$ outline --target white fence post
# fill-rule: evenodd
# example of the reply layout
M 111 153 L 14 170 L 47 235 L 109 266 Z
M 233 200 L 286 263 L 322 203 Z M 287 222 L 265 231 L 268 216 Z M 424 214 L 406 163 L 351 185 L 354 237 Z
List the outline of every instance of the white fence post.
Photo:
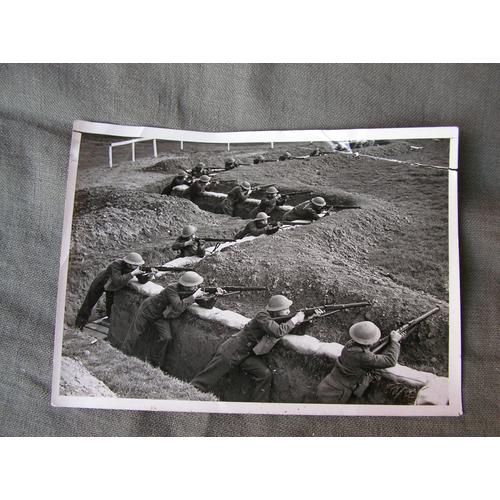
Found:
M 228 141 L 227 146 L 227 151 L 230 151 L 230 144 Z
M 132 162 L 135 162 L 135 142 L 133 142 L 131 143 L 132 147 Z
M 108 148 L 109 164 L 109 168 L 112 169 L 113 165 L 112 154 L 112 150 L 113 146 L 111 144 Z
M 271 142 L 271 149 L 274 149 L 274 142 Z
M 153 139 L 153 148 L 154 156 L 156 159 L 157 155 L 157 144 L 156 139 Z
M 181 139 L 180 143 L 180 147 L 182 151 L 183 149 L 183 142 Z

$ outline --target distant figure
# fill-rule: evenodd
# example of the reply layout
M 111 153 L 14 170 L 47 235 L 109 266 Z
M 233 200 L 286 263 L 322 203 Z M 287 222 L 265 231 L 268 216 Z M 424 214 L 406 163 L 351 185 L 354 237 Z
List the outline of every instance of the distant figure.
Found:
M 253 161 L 254 164 L 260 164 L 265 162 L 265 157 L 263 155 L 259 155 L 255 157 Z
M 353 324 L 349 330 L 349 334 L 352 339 L 344 347 L 331 372 L 322 380 L 317 389 L 317 398 L 319 403 L 342 404 L 347 403 L 353 394 L 357 397 L 361 397 L 371 382 L 370 370 L 388 368 L 396 365 L 399 356 L 401 335 L 394 331 L 390 333 L 391 341 L 385 349 L 382 354 L 375 354 L 370 351 L 370 346 L 378 341 L 381 335 L 379 328 L 369 320 Z
M 188 257 L 192 256 L 205 257 L 205 244 L 203 240 L 198 239 L 196 235 L 197 229 L 194 225 L 187 225 L 183 228 L 181 236 L 178 237 L 171 248 L 173 250 L 178 252 L 178 257 Z
M 285 153 L 279 156 L 279 161 L 284 161 L 288 160 L 292 158 L 292 156 L 289 152 L 285 152 Z
M 195 180 L 184 192 L 184 197 L 188 198 L 194 202 L 198 201 L 201 196 L 205 191 L 207 187 L 210 182 L 210 177 L 207 175 L 202 175 L 199 179 Z
M 106 313 L 109 319 L 111 315 L 111 311 L 114 298 L 114 292 L 124 288 L 133 277 L 144 273 L 140 270 L 140 266 L 144 264 L 144 261 L 139 253 L 131 252 L 122 259 L 114 261 L 93 280 L 90 286 L 84 301 L 78 312 L 75 322 L 75 326 L 80 329 L 84 328 L 88 321 L 93 308 L 97 303 L 104 292 L 106 295 Z
M 265 335 L 278 339 L 291 332 L 295 327 L 303 322 L 305 317 L 303 312 L 299 312 L 290 319 L 284 323 L 280 324 L 273 319 L 279 316 L 285 316 L 290 314 L 289 306 L 293 303 L 283 295 L 275 295 L 270 298 L 265 310 L 261 311 L 236 334 L 232 336 L 220 345 L 214 356 L 205 368 L 194 377 L 190 383 L 203 392 L 207 392 L 228 372 L 233 368 L 238 367 L 252 377 L 256 383 L 251 396 L 251 401 L 262 402 L 269 402 L 272 382 L 272 372 L 262 357 L 254 353 L 253 349 Z
M 222 212 L 226 214 L 234 217 L 238 209 L 246 200 L 249 196 L 251 192 L 251 185 L 246 181 L 242 181 L 230 191 L 227 196 L 220 205 Z
M 321 154 L 320 148 L 319 147 L 315 147 L 315 149 L 308 155 L 311 157 L 320 156 Z
M 280 195 L 278 190 L 275 186 L 271 186 L 266 189 L 264 198 L 261 200 L 260 204 L 249 213 L 249 216 L 253 218 L 260 212 L 263 212 L 270 216 L 277 206 L 281 206 L 285 204 L 288 198 L 287 196 Z
M 224 161 L 224 166 L 225 170 L 230 170 L 239 167 L 241 163 L 239 161 L 232 157 L 228 158 Z
M 199 162 L 191 171 L 190 173 L 191 175 L 194 179 L 199 178 L 204 175 L 208 176 L 210 171 L 203 162 Z
M 200 286 L 204 280 L 200 275 L 192 271 L 188 271 L 181 276 L 177 283 L 173 283 L 165 287 L 159 294 L 146 298 L 139 307 L 123 344 L 122 349 L 126 354 L 133 355 L 157 367 L 163 367 L 168 346 L 172 337 L 171 333 L 170 320 L 178 317 L 199 297 L 205 295 Z
M 168 186 L 165 187 L 161 193 L 163 195 L 171 195 L 172 191 L 173 188 L 177 186 L 184 185 L 190 185 L 191 183 L 187 178 L 187 174 L 183 171 L 179 171 Z
M 236 233 L 235 239 L 240 239 L 246 236 L 259 236 L 264 234 L 268 234 L 268 235 L 276 233 L 279 229 L 279 226 L 271 227 L 268 223 L 269 216 L 265 212 L 261 212 L 256 215 L 255 219 L 247 223 L 245 227 Z
M 324 198 L 320 197 L 315 197 L 310 200 L 297 205 L 283 216 L 283 221 L 305 220 L 309 220 L 314 221 L 320 219 L 319 214 L 323 209 L 326 205 Z

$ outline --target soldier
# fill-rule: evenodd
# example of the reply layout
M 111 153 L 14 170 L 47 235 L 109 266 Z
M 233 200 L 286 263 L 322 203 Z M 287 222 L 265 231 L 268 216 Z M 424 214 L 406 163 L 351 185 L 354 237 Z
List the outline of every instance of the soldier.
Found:
M 289 152 L 285 152 L 285 153 L 279 156 L 279 161 L 284 161 L 288 160 L 292 158 L 292 156 Z
M 156 367 L 162 367 L 169 343 L 172 338 L 170 324 L 170 320 L 179 317 L 196 299 L 205 295 L 200 286 L 204 280 L 200 275 L 192 271 L 183 273 L 178 282 L 167 286 L 158 294 L 147 298 L 141 303 L 128 332 L 122 347 L 123 352 L 149 362 Z
M 131 279 L 135 276 L 143 274 L 139 267 L 145 262 L 138 253 L 131 252 L 122 259 L 114 261 L 93 280 L 90 286 L 84 301 L 78 312 L 75 322 L 75 326 L 82 330 L 87 323 L 93 308 L 96 304 L 104 292 L 106 295 L 106 312 L 108 317 L 110 317 L 115 292 L 126 286 Z
M 291 301 L 282 295 L 275 295 L 270 298 L 265 310 L 260 311 L 242 330 L 228 339 L 220 345 L 214 356 L 206 367 L 194 377 L 191 383 L 201 391 L 208 392 L 217 382 L 222 377 L 233 368 L 238 366 L 255 380 L 255 386 L 251 397 L 252 401 L 269 402 L 272 380 L 272 372 L 262 358 L 254 354 L 253 349 L 265 335 L 276 338 L 280 338 L 289 333 L 298 325 L 304 321 L 304 312 L 299 312 L 286 322 L 281 324 L 277 323 L 273 318 L 290 314 Z
M 274 211 L 276 207 L 284 205 L 288 198 L 287 196 L 280 195 L 276 187 L 271 186 L 266 189 L 265 195 L 258 206 L 249 213 L 249 217 L 255 217 L 258 212 L 263 212 L 269 215 Z
M 163 195 L 170 195 L 172 191 L 173 188 L 180 185 L 190 185 L 191 183 L 192 182 L 187 179 L 187 174 L 183 171 L 179 171 L 168 186 L 165 187 L 161 193 Z
M 205 257 L 205 242 L 196 237 L 197 228 L 192 225 L 187 225 L 183 227 L 181 236 L 178 237 L 172 246 L 172 250 L 179 252 L 178 257 L 188 257 L 192 256 Z
M 264 234 L 270 235 L 275 233 L 279 230 L 279 226 L 270 227 L 268 223 L 269 215 L 263 212 L 261 212 L 256 215 L 255 219 L 251 221 L 242 229 L 235 234 L 235 239 L 240 239 L 244 237 L 249 235 L 254 236 L 258 236 Z
M 379 328 L 370 321 L 363 321 L 350 326 L 349 335 L 353 339 L 346 344 L 337 360 L 333 369 L 320 383 L 317 390 L 317 398 L 320 403 L 343 404 L 347 403 L 353 394 L 358 397 L 362 396 L 371 381 L 370 370 L 381 369 L 395 366 L 399 356 L 401 335 L 394 331 L 390 333 L 391 340 L 383 354 L 375 354 L 370 351 L 370 346 L 379 340 L 381 334 Z
M 220 205 L 222 212 L 228 215 L 235 216 L 239 208 L 245 201 L 249 196 L 251 192 L 251 185 L 246 181 L 242 181 L 230 191 L 227 196 Z
M 207 175 L 202 175 L 199 179 L 195 180 L 188 189 L 186 189 L 184 193 L 184 197 L 188 198 L 195 203 L 201 197 L 202 193 L 206 190 L 208 185 L 210 182 L 210 177 Z
M 198 178 L 202 176 L 202 175 L 206 175 L 208 176 L 210 171 L 209 170 L 203 162 L 199 162 L 191 171 L 190 173 L 193 178 Z
M 320 156 L 321 154 L 320 148 L 316 146 L 314 150 L 308 155 L 311 157 Z
M 265 157 L 263 155 L 259 155 L 255 157 L 253 161 L 254 164 L 260 164 L 265 162 Z
M 298 205 L 297 205 L 283 216 L 283 221 L 304 220 L 309 220 L 314 221 L 320 218 L 318 214 L 322 211 L 326 204 L 324 198 L 320 197 L 313 197 L 310 201 L 306 201 Z
M 228 158 L 224 161 L 224 166 L 225 170 L 230 170 L 239 167 L 241 163 L 239 161 L 232 157 Z

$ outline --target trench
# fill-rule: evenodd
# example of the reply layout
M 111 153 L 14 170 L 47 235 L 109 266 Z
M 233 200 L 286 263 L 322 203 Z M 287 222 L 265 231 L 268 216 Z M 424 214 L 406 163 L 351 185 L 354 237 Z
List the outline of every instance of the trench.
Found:
M 264 358 L 274 374 L 271 402 L 302 403 L 314 402 L 316 386 L 330 370 L 342 347 L 340 344 L 318 342 L 310 336 L 300 337 L 293 335 L 291 339 L 284 339 Z M 172 341 L 162 368 L 165 372 L 187 382 L 208 363 L 218 346 L 238 330 L 247 319 L 232 311 L 215 309 L 210 314 L 195 305 L 172 323 Z M 413 370 L 406 367 L 399 367 L 395 374 L 387 373 L 370 386 L 361 403 L 396 404 L 414 404 L 417 390 L 436 378 L 434 374 Z M 159 286 L 167 277 L 170 282 L 179 274 L 167 273 L 159 282 L 142 285 L 135 283 L 116 294 L 109 331 L 109 340 L 112 345 L 120 349 L 127 331 L 142 300 L 148 295 L 159 292 Z M 227 401 L 248 401 L 253 384 L 250 378 L 237 368 L 225 375 L 214 389 L 214 393 L 221 399 Z M 236 181 L 220 181 L 216 191 L 206 192 L 197 203 L 199 208 L 208 212 L 219 213 L 219 206 L 229 190 L 236 185 Z M 355 204 L 352 196 L 323 194 L 328 204 Z M 258 205 L 259 199 L 251 198 L 239 207 L 236 217 L 247 218 L 250 211 Z M 357 320 L 355 311 L 338 314 L 337 328 L 343 328 Z M 163 180 L 143 186 L 140 190 L 150 193 L 160 193 L 168 182 Z M 202 260 L 196 257 L 170 261 L 172 266 L 191 267 Z M 311 198 L 310 191 L 305 189 L 290 199 L 294 205 Z M 273 215 L 273 220 L 280 220 L 283 214 L 293 206 L 279 207 Z M 173 189 L 173 196 L 182 196 L 183 186 Z M 240 242 L 221 244 L 220 251 Z M 278 189 L 285 194 L 292 189 L 280 189 L 277 184 Z M 252 237 L 240 241 L 252 241 Z M 319 191 L 313 195 L 323 195 Z

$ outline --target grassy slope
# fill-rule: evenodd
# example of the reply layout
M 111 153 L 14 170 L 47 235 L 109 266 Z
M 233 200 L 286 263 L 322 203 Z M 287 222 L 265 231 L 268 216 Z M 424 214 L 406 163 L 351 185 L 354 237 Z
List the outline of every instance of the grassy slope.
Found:
M 92 338 L 85 334 L 73 329 L 66 329 L 63 344 L 63 355 L 80 360 L 90 373 L 103 382 L 116 394 L 121 397 L 132 398 L 207 401 L 216 401 L 215 396 L 198 391 L 194 387 L 187 383 L 165 374 L 160 370 L 136 358 L 127 356 L 116 349 L 106 342 L 98 340 L 95 344 L 90 344 Z

